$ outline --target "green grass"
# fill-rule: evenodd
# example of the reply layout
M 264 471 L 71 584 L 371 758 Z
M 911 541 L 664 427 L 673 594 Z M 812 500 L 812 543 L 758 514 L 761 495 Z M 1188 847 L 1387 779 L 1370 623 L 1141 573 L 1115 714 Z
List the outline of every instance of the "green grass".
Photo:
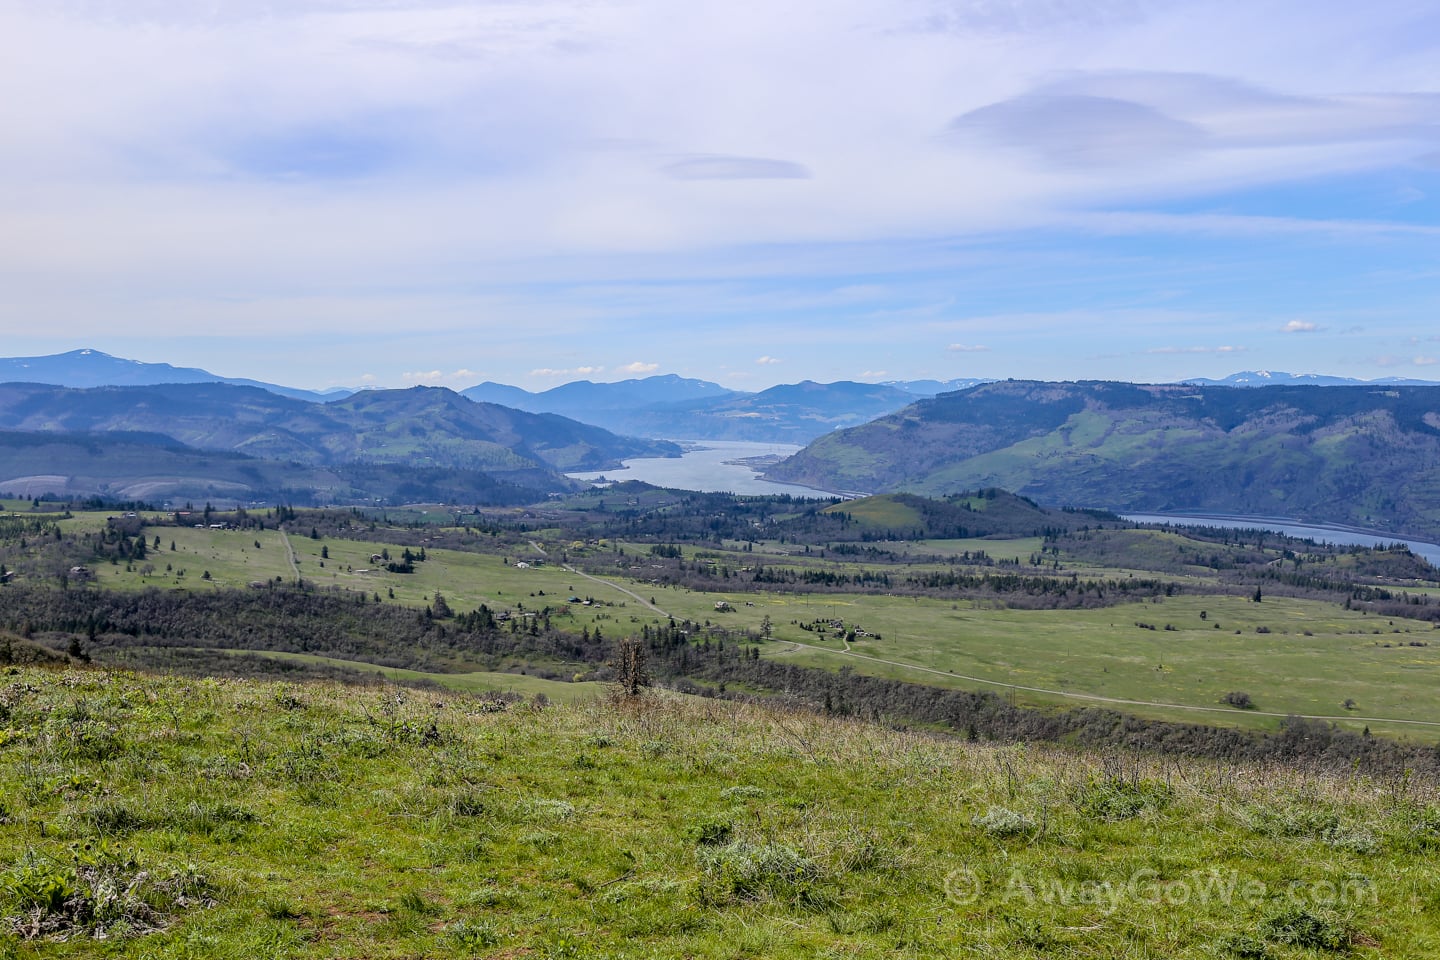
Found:
M 595 699 L 606 692 L 606 684 L 592 681 L 568 682 L 503 672 L 437 673 L 380 666 L 318 655 L 273 651 L 237 651 L 233 652 L 304 663 L 332 665 L 373 673 L 388 680 L 407 681 L 428 680 L 449 689 L 473 694 L 513 692 L 528 698 L 541 694 L 556 702 L 569 703 Z
M 1440 722 L 1433 698 L 1434 677 L 1440 672 L 1440 633 L 1424 621 L 1382 619 L 1317 601 L 1206 596 L 1206 577 L 1189 575 L 1185 593 L 1158 603 L 1123 604 L 1094 610 L 1012 610 L 975 602 L 865 594 L 805 594 L 694 591 L 637 581 L 614 580 L 676 617 L 754 631 L 770 616 L 773 638 L 824 647 L 830 651 L 797 649 L 788 643 L 766 645 L 765 655 L 800 663 L 967 689 L 1008 689 L 1020 702 L 1071 706 L 1106 697 L 1161 705 L 1116 704 L 1117 708 L 1148 717 L 1274 729 L 1284 713 L 1343 717 L 1342 726 L 1427 739 L 1440 738 L 1440 727 L 1376 722 L 1376 718 Z M 567 630 L 602 629 L 607 636 L 633 634 L 663 619 L 621 590 L 561 569 L 561 552 L 583 565 L 586 554 L 605 548 L 564 541 L 514 547 L 504 555 L 433 549 L 412 575 L 388 573 L 369 558 L 385 548 L 397 559 L 404 548 L 381 541 L 312 539 L 291 534 L 288 540 L 306 582 L 379 594 L 384 601 L 424 607 L 439 590 L 454 610 L 552 607 L 552 623 Z M 281 533 L 150 527 L 152 575 L 142 575 L 143 566 L 101 565 L 95 570 L 102 584 L 128 589 L 145 586 L 236 587 L 252 581 L 294 577 Z M 1041 546 L 1037 538 L 1008 541 L 976 539 L 875 544 L 883 548 L 923 555 L 983 550 L 993 558 L 1025 560 Z M 687 563 L 704 553 L 737 568 L 780 553 L 805 565 L 854 572 L 865 564 L 803 556 L 794 544 L 756 544 L 753 553 L 685 545 Z M 798 627 L 815 620 L 841 619 L 883 638 L 857 640 L 852 651 L 909 667 L 841 656 L 842 643 Z M 1164 551 L 1178 536 L 1169 532 L 1135 531 L 1138 563 L 1149 543 Z M 1224 709 L 1219 698 L 1236 690 L 1252 694 L 1257 711 Z M 1125 570 L 1095 567 L 1082 570 L 1081 576 L 1129 576 Z M 644 555 L 647 544 L 618 543 L 629 555 Z M 566 603 L 571 595 L 598 601 L 593 607 Z M 734 606 L 728 613 L 714 609 L 720 598 Z M 541 558 L 545 566 L 516 568 Z
M 924 518 L 918 510 L 887 497 L 868 497 L 859 500 L 844 502 L 826 508 L 821 512 L 847 514 L 862 527 L 870 527 L 886 529 L 915 528 L 924 527 Z
M 1035 958 L 1422 957 L 1440 953 L 1440 810 L 1435 793 L 1414 783 L 1347 782 L 1239 764 L 1122 759 L 1034 746 L 972 744 L 730 703 L 659 698 L 625 709 L 603 703 L 496 711 L 455 693 L 16 670 L 3 679 L 4 747 L 0 752 L 0 955 L 12 957 L 401 957 L 908 958 L 958 956 Z M 93 881 L 97 870 L 134 896 L 109 900 Z M 94 941 L 94 904 L 105 905 L 107 940 Z M 68 940 L 22 939 L 36 925 Z

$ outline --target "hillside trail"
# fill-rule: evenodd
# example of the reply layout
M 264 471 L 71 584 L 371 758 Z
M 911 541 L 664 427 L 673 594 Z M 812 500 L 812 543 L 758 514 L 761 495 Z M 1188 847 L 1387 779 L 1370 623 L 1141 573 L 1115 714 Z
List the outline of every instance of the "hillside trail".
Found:
M 278 530 L 284 546 L 287 559 L 297 582 L 301 579 L 300 571 L 298 565 L 295 552 L 285 531 L 281 529 Z

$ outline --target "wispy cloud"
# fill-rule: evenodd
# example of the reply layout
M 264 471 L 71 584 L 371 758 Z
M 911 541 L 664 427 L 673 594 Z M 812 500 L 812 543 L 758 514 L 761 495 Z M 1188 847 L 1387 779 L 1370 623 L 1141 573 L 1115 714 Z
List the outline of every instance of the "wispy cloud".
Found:
M 529 376 L 536 377 L 554 378 L 565 377 L 582 377 L 594 375 L 603 372 L 605 368 L 601 366 L 592 366 L 586 365 L 573 368 L 537 368 L 529 371 Z
M 754 361 L 757 365 L 766 366 L 778 364 L 782 362 L 780 359 L 774 357 L 768 356 L 761 356 Z
M 1152 355 L 1202 354 L 1231 354 L 1245 352 L 1246 348 L 1242 346 L 1230 345 L 1221 345 L 1219 346 L 1167 346 L 1148 349 L 1144 353 Z
M 463 368 L 446 373 L 440 370 L 420 371 L 410 371 L 402 374 L 402 379 L 406 382 L 427 385 L 453 384 L 460 383 L 472 384 L 483 376 L 479 373 Z
M 296 0 L 268 3 L 0 2 L 0 73 L 25 97 L 0 98 L 0 326 L 40 353 L 96 344 L 117 351 L 190 329 L 195 363 L 221 356 L 234 374 L 284 381 L 355 382 L 346 371 L 368 370 L 378 383 L 450 383 L 454 367 L 484 365 L 490 378 L 589 376 L 602 371 L 580 359 L 664 356 L 666 369 L 768 371 L 752 357 L 755 342 L 786 355 L 786 376 L 831 377 L 882 364 L 898 377 L 932 368 L 946 342 L 988 374 L 1145 374 L 1143 343 L 1231 342 L 1300 315 L 1334 333 L 1355 317 L 1396 343 L 1429 333 L 1422 271 L 1433 269 L 1440 231 L 1429 205 L 1440 142 L 1440 101 L 1431 82 L 1435 20 L 1424 4 L 1158 3 L 1129 1 L 794 0 L 779 31 L 751 5 L 695 0 L 679 18 L 660 0 L 456 4 L 453 0 Z M 1327 337 L 1270 338 L 1253 349 L 1328 367 L 1355 358 Z M 1075 366 L 1098 355 L 1129 358 L 1097 371 Z
M 1409 356 L 1397 355 L 1382 355 L 1371 361 L 1377 366 L 1389 368 L 1408 366 L 1428 366 L 1440 363 L 1440 358 L 1430 355 L 1413 355 Z
M 1440 115 L 1440 97 L 1422 93 L 1301 95 L 1280 93 L 1222 75 L 1144 70 L 1109 70 L 1074 73 L 1026 92 L 966 112 L 951 122 L 949 133 L 971 145 L 978 141 L 1027 152 L 1047 163 L 1063 167 L 1135 166 L 1187 159 L 1203 153 L 1242 150 L 1312 148 L 1333 149 L 1335 145 L 1403 141 L 1434 143 Z
M 659 369 L 660 364 L 636 361 L 617 368 L 622 372 L 637 374 L 645 374 L 652 373 Z
M 1319 325 L 1313 322 L 1296 319 L 1292 319 L 1286 323 L 1280 328 L 1281 332 L 1290 333 L 1297 333 L 1314 332 L 1322 329 Z
M 802 165 L 790 161 L 766 158 L 709 155 L 689 157 L 671 162 L 660 168 L 666 176 L 681 180 L 805 179 L 809 179 L 811 175 L 808 169 Z

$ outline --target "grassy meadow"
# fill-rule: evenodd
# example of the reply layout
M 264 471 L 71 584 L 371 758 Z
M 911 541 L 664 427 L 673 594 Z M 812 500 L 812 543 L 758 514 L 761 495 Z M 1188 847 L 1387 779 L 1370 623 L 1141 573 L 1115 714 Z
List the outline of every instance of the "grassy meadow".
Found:
M 798 663 L 952 687 L 1006 691 L 1019 702 L 1067 706 L 1115 700 L 1118 708 L 1149 718 L 1273 728 L 1285 714 L 1332 717 L 1348 729 L 1440 740 L 1433 679 L 1440 666 L 1440 636 L 1428 622 L 1375 616 L 1317 600 L 1206 594 L 1212 581 L 1197 573 L 1174 576 L 1186 589 L 1176 596 L 1087 610 L 1016 610 L 997 603 L 864 593 L 813 593 L 694 590 L 651 583 L 642 577 L 591 579 L 561 567 L 562 556 L 583 570 L 589 556 L 619 550 L 643 558 L 650 545 L 619 541 L 601 546 L 564 539 L 549 531 L 491 554 L 433 548 L 411 574 L 390 573 L 370 558 L 384 549 L 397 561 L 405 547 L 383 540 L 317 539 L 293 533 L 147 527 L 149 554 L 143 563 L 98 565 L 99 583 L 122 590 L 146 587 L 227 588 L 299 576 L 311 584 L 366 592 L 385 601 L 423 608 L 439 591 L 456 612 L 487 605 L 493 610 L 550 608 L 557 627 L 623 636 L 665 619 L 635 597 L 639 596 L 674 617 L 758 632 L 768 616 L 772 631 L 761 655 Z M 849 555 L 805 555 L 794 545 L 762 540 L 744 552 L 739 544 L 682 548 L 689 563 L 707 558 L 734 567 L 779 560 L 848 573 L 881 568 Z M 1021 563 L 1012 571 L 1029 574 L 1028 558 L 1042 547 L 1039 538 L 880 542 L 866 545 L 921 557 L 957 557 L 975 551 Z M 1185 539 L 1167 531 L 1133 531 L 1138 550 L 1171 548 Z M 834 620 L 878 636 L 846 641 L 833 630 L 820 633 L 801 627 Z M 1076 565 L 1060 559 L 1083 577 L 1153 576 L 1140 570 Z M 1255 709 L 1240 711 L 1220 703 L 1229 692 L 1249 693 Z M 947 568 L 943 560 L 889 568 L 890 572 Z M 103 524 L 103 515 L 79 514 L 66 524 Z
M 629 705 L 606 700 L 542 708 L 411 689 L 181 679 L 106 672 L 10 668 L 0 682 L 0 956 L 17 958 L 490 957 L 706 958 L 921 957 L 1229 958 L 1416 957 L 1440 955 L 1440 798 L 1413 782 L 1334 779 L 1272 768 L 961 742 L 805 714 L 659 695 Z

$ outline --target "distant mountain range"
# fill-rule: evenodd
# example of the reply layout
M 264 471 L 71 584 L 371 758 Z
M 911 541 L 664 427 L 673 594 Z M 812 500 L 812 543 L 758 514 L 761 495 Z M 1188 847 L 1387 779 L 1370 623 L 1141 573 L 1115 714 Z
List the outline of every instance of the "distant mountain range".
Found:
M 18 382 L 39 383 L 81 388 L 105 386 L 139 386 L 175 383 L 222 383 L 260 388 L 283 396 L 314 401 L 324 401 L 347 396 L 354 390 L 342 389 L 320 392 L 288 387 L 242 378 L 224 378 L 199 368 L 176 367 L 166 363 L 151 363 L 115 357 L 94 349 L 81 349 L 59 354 L 34 357 L 0 358 L 0 382 Z
M 1311 385 L 1316 386 L 1375 385 L 1431 386 L 1440 385 L 1435 381 L 1390 377 L 1367 381 L 1353 378 L 1314 374 L 1295 374 L 1279 371 L 1244 371 L 1221 379 L 1193 378 L 1179 382 L 1192 385 L 1250 387 Z
M 1109 508 L 1122 511 L 1195 512 L 1294 518 L 1407 533 L 1431 539 L 1440 536 L 1440 387 L 1375 384 L 1325 387 L 1285 385 L 1256 390 L 1217 386 L 1003 381 L 927 399 L 868 424 L 821 436 L 799 453 L 768 470 L 766 477 L 846 492 L 910 492 L 935 496 L 994 485 L 1048 504 Z
M 860 423 L 901 408 L 916 399 L 985 382 L 975 379 L 898 381 L 876 384 L 846 381 L 824 384 L 808 381 L 751 392 L 731 390 L 715 383 L 671 374 L 614 382 L 574 381 L 540 392 L 488 381 L 461 392 L 469 399 L 538 414 L 556 414 L 623 434 L 650 437 L 804 443 L 831 430 Z M 76 387 L 135 386 L 177 383 L 222 383 L 255 387 L 295 399 L 330 402 L 353 396 L 357 391 L 343 389 L 317 392 L 246 379 L 221 377 L 205 370 L 117 358 L 97 350 L 85 349 L 49 356 L 0 359 L 0 380 Z
M 713 382 L 670 374 L 613 382 L 574 381 L 540 392 L 488 381 L 461 391 L 468 399 L 537 414 L 554 414 L 624 435 L 679 439 L 806 443 L 838 429 L 856 426 L 898 411 L 916 401 L 995 382 L 987 379 L 928 380 L 781 384 L 758 392 L 732 390 Z M 121 359 L 90 348 L 51 356 L 0 359 L 0 380 L 78 387 L 161 385 L 169 383 L 221 383 L 254 387 L 294 399 L 330 403 L 356 396 L 358 391 L 342 389 L 318 392 L 239 378 L 223 378 L 202 369 Z M 1184 384 L 1240 387 L 1364 385 L 1365 381 L 1333 376 L 1249 370 L 1218 380 L 1194 378 Z M 1389 386 L 1428 385 L 1427 381 L 1386 377 L 1368 384 Z
M 364 488 L 362 468 L 400 468 L 413 478 L 437 471 L 470 475 L 477 491 L 502 483 L 528 488 L 533 498 L 575 487 L 561 472 L 610 468 L 628 457 L 680 455 L 675 444 L 621 437 L 604 429 L 553 415 L 528 413 L 493 404 L 473 402 L 441 387 L 366 391 L 328 403 L 294 399 L 257 388 L 220 383 L 171 384 L 80 389 L 25 383 L 0 384 L 0 430 L 47 435 L 56 456 L 55 435 L 73 437 L 87 450 L 102 442 L 166 448 L 165 461 L 187 465 L 182 482 L 166 483 L 176 470 L 126 457 L 81 457 L 79 448 L 47 464 L 30 457 L 31 466 L 22 471 L 14 459 L 0 459 L 0 489 L 33 495 L 47 483 L 66 493 L 78 493 L 73 478 L 82 474 L 105 486 L 105 492 L 144 486 L 151 496 L 182 496 L 205 476 L 199 450 L 252 457 L 251 485 L 235 477 L 248 472 L 229 461 L 217 462 L 211 479 L 239 485 L 232 495 L 274 489 L 285 463 L 299 467 L 287 482 L 297 489 Z M 344 469 L 339 482 L 313 480 L 313 468 Z M 380 470 L 380 487 L 394 487 L 394 469 Z M 464 476 L 445 481 L 452 493 L 465 489 Z M 12 438 L 10 446 L 19 450 L 22 441 Z
M 982 382 L 973 380 L 896 382 L 875 384 L 845 381 L 824 384 L 811 381 L 776 386 L 756 393 L 730 390 L 712 382 L 669 375 L 610 383 L 572 382 L 535 394 L 510 386 L 489 382 L 461 391 L 465 396 L 535 412 L 554 413 L 602 426 L 619 433 L 652 437 L 804 443 L 837 428 L 856 425 L 904 407 L 918 398 Z

